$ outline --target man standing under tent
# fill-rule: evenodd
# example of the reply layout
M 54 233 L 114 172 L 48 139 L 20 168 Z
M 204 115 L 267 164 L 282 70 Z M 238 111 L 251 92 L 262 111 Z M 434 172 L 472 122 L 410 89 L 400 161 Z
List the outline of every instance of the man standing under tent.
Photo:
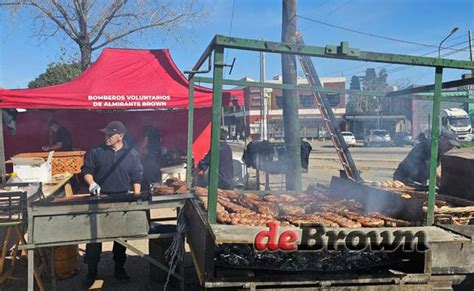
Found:
M 225 190 L 231 189 L 233 185 L 233 178 L 234 174 L 233 169 L 233 161 L 232 150 L 226 141 L 227 133 L 225 130 L 221 129 L 220 138 L 219 164 L 218 183 L 218 188 Z M 199 162 L 197 167 L 196 174 L 202 171 L 206 171 L 210 165 L 211 155 L 209 151 L 203 159 Z
M 48 126 L 49 130 L 49 145 L 41 147 L 43 151 L 72 151 L 72 139 L 71 134 L 65 127 L 61 126 L 59 122 L 54 119 L 50 121 Z
M 105 128 L 100 130 L 105 134 L 105 142 L 104 144 L 94 148 L 87 153 L 82 172 L 85 181 L 89 187 L 90 194 L 94 196 L 103 194 L 107 195 L 111 195 L 127 194 L 131 187 L 135 196 L 141 194 L 141 184 L 143 177 L 143 171 L 138 152 L 123 141 L 126 129 L 123 123 L 119 121 L 111 121 Z M 102 247 L 102 243 L 90 243 L 86 245 L 85 260 L 88 266 L 88 274 L 85 282 L 88 286 L 92 285 L 97 277 L 97 271 Z M 128 281 L 129 277 L 124 267 L 126 259 L 126 248 L 118 243 L 114 242 L 113 251 L 113 258 L 115 262 L 115 277 L 120 281 Z

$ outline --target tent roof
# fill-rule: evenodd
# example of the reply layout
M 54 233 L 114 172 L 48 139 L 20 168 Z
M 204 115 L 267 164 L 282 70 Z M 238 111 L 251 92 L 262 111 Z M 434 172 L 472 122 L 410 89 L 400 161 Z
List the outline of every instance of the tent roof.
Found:
M 167 49 L 155 50 L 117 49 L 105 48 L 94 64 L 73 81 L 57 85 L 32 89 L 16 89 L 10 90 L 0 89 L 0 108 L 55 109 L 150 109 L 181 108 L 188 108 L 189 90 L 189 83 L 185 76 L 180 72 Z M 212 107 L 212 89 L 199 86 L 195 86 L 194 94 L 195 98 L 195 107 Z M 229 105 L 231 96 L 236 98 L 239 104 L 243 104 L 243 90 L 230 90 L 223 93 L 223 105 Z

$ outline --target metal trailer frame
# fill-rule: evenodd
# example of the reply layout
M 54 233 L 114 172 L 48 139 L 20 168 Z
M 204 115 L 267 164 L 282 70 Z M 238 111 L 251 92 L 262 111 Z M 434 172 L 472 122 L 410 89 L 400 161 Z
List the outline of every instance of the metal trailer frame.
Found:
M 222 97 L 222 88 L 224 84 L 238 85 L 268 88 L 278 88 L 296 90 L 303 90 L 326 93 L 333 92 L 392 97 L 434 90 L 433 104 L 431 139 L 430 179 L 427 219 L 427 225 L 432 225 L 434 221 L 435 189 L 436 181 L 436 163 L 438 156 L 438 144 L 440 131 L 439 124 L 440 104 L 442 100 L 441 95 L 441 88 L 457 87 L 464 85 L 474 84 L 474 78 L 465 79 L 442 83 L 443 68 L 474 70 L 474 62 L 409 55 L 372 52 L 349 47 L 348 42 L 341 42 L 339 46 L 333 45 L 327 45 L 323 47 L 231 37 L 216 35 L 205 50 L 189 74 L 189 100 L 187 164 L 191 166 L 192 156 L 192 132 L 194 101 L 194 85 L 196 81 L 213 83 L 213 99 L 211 137 L 211 156 L 208 207 L 208 221 L 212 224 L 216 223 L 217 188 L 218 178 L 219 143 Z M 326 58 L 408 65 L 431 67 L 435 68 L 435 84 L 388 93 L 351 90 L 332 89 L 315 86 L 311 87 L 307 86 L 240 81 L 223 79 L 223 69 L 226 65 L 223 58 L 225 49 L 232 49 L 297 55 Z M 199 78 L 195 76 L 205 61 L 209 59 L 209 68 L 206 72 L 210 72 L 212 60 L 213 78 Z M 187 175 L 188 186 L 191 182 L 191 167 L 187 166 Z M 301 180 L 298 180 L 296 189 L 301 189 Z M 455 99 L 447 98 L 442 101 L 456 101 Z M 474 103 L 473 99 L 462 102 Z
M 56 204 L 43 201 L 28 203 L 28 239 L 26 245 L 21 245 L 20 249 L 27 250 L 28 260 L 28 291 L 34 291 L 34 280 L 33 276 L 34 264 L 34 250 L 38 248 L 88 243 L 116 241 L 164 271 L 168 272 L 168 267 L 157 261 L 126 242 L 126 240 L 149 239 L 157 239 L 171 236 L 168 234 L 149 234 L 147 211 L 152 209 L 173 208 L 180 208 L 184 206 L 186 200 L 193 198 L 194 194 L 182 194 L 157 197 L 153 197 L 152 201 L 148 200 L 130 199 L 126 201 L 98 201 L 92 204 L 87 204 L 75 202 L 65 203 L 60 202 Z M 54 291 L 56 287 L 55 276 L 52 275 L 52 287 Z M 182 282 L 184 278 L 179 274 L 171 274 Z M 51 256 L 51 262 L 54 262 L 54 256 Z M 55 273 L 54 269 L 50 272 Z
M 396 97 L 429 100 L 433 100 L 430 181 L 435 181 L 436 160 L 438 155 L 440 101 L 461 101 L 467 103 L 474 103 L 473 99 L 461 98 L 474 95 L 472 91 L 442 94 L 440 89 L 474 84 L 474 78 L 442 83 L 442 68 L 467 69 L 474 70 L 474 62 L 406 55 L 371 52 L 349 47 L 348 42 L 341 42 L 340 46 L 330 45 L 323 47 L 238 38 L 216 35 L 199 59 L 189 74 L 190 92 L 188 128 L 192 129 L 194 101 L 193 88 L 195 82 L 213 83 L 213 101 L 210 178 L 208 194 L 208 211 L 204 212 L 195 201 L 188 201 L 189 206 L 185 212 L 190 228 L 188 232 L 188 238 L 196 268 L 202 286 L 207 288 L 222 287 L 242 287 L 248 289 L 276 290 L 278 288 L 285 288 L 282 284 L 292 285 L 300 290 L 314 290 L 315 287 L 323 289 L 328 286 L 349 286 L 356 288 L 363 286 L 370 288 L 370 284 L 380 284 L 375 289 L 384 288 L 388 290 L 412 286 L 413 290 L 425 288 L 430 290 L 441 281 L 448 288 L 453 278 L 452 274 L 465 274 L 474 272 L 474 267 L 470 262 L 470 255 L 474 250 L 474 228 L 470 226 L 455 228 L 451 226 L 431 226 L 434 222 L 435 183 L 430 183 L 428 202 L 427 225 L 416 229 L 427 231 L 431 249 L 424 255 L 424 268 L 422 274 L 399 274 L 385 278 L 323 278 L 298 281 L 285 281 L 279 278 L 264 282 L 254 279 L 243 278 L 237 282 L 219 280 L 215 276 L 214 258 L 216 245 L 229 243 L 252 244 L 257 232 L 268 228 L 225 225 L 216 224 L 216 219 L 220 121 L 221 117 L 222 89 L 223 85 L 236 85 L 266 88 L 275 88 L 330 93 L 345 93 L 386 97 Z M 223 79 L 224 58 L 224 49 L 234 49 L 327 58 L 422 66 L 435 68 L 435 83 L 431 85 L 392 92 L 374 92 L 324 88 L 324 87 L 240 81 Z M 200 67 L 209 59 L 209 68 L 205 73 L 210 72 L 212 61 L 213 78 L 197 77 Z M 406 230 L 410 228 L 382 228 L 378 231 Z M 188 166 L 192 158 L 192 149 L 188 147 Z M 191 169 L 187 167 L 188 186 L 190 185 Z M 188 146 L 192 139 L 192 130 L 188 130 Z M 434 94 L 413 95 L 417 93 L 428 92 L 434 90 Z
M 287 290 L 291 288 L 295 290 L 349 290 L 432 290 L 438 288 L 449 291 L 458 274 L 468 274 L 474 272 L 474 266 L 470 261 L 470 256 L 474 251 L 474 225 L 467 231 L 463 228 L 440 227 L 436 226 L 344 229 L 326 229 L 329 230 L 339 230 L 349 232 L 355 230 L 365 232 L 388 232 L 392 234 L 398 231 L 425 232 L 428 244 L 430 249 L 424 253 L 407 254 L 408 258 L 420 263 L 420 270 L 412 272 L 401 272 L 397 270 L 390 270 L 379 275 L 361 274 L 346 274 L 340 275 L 326 274 L 301 276 L 295 273 L 286 275 L 247 277 L 245 273 L 231 276 L 219 273 L 221 269 L 215 264 L 216 250 L 216 245 L 235 244 L 253 244 L 257 233 L 268 228 L 261 226 L 247 226 L 210 224 L 207 219 L 207 214 L 196 200 L 188 200 L 185 213 L 189 228 L 187 236 L 196 272 L 202 287 L 207 288 L 235 288 L 241 290 Z M 280 227 L 279 233 L 289 229 L 296 230 L 301 238 L 301 228 L 286 228 Z

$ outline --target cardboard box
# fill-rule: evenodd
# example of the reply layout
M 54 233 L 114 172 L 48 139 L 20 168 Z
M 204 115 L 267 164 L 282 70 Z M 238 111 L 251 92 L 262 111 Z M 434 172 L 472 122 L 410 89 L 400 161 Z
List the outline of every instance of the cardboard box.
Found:
M 54 152 L 52 151 L 48 153 L 48 158 L 46 159 L 39 157 L 12 157 L 11 159 L 13 163 L 13 170 L 17 175 L 21 182 L 41 182 L 45 183 L 51 180 L 52 172 L 52 159 Z

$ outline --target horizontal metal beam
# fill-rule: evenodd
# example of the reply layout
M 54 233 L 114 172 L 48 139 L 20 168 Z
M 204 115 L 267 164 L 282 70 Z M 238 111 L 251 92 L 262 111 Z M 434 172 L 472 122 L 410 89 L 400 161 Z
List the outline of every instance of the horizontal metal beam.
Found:
M 346 94 L 368 96 L 378 96 L 382 97 L 386 95 L 386 92 L 379 91 L 370 91 L 350 90 L 334 88 L 329 88 L 316 86 L 302 85 L 281 84 L 275 83 L 254 82 L 250 81 L 238 80 L 223 79 L 223 84 L 226 85 L 245 86 L 250 87 L 269 88 L 282 89 L 297 90 L 314 92 Z M 195 82 L 208 83 L 212 83 L 212 78 L 204 77 L 195 77 Z
M 435 86 L 436 85 L 432 84 L 431 85 L 421 86 L 420 87 L 408 88 L 403 90 L 395 91 L 387 93 L 387 97 L 396 97 L 402 95 L 406 95 L 410 94 L 426 92 L 433 91 Z M 463 79 L 452 81 L 442 83 L 442 87 L 443 89 L 470 85 L 474 84 L 474 78 L 469 78 L 467 79 Z
M 474 103 L 474 99 L 470 99 L 466 97 L 442 97 L 441 100 L 441 102 L 455 102 L 470 103 Z M 424 95 L 426 96 L 412 95 L 404 95 L 400 96 L 396 96 L 399 98 L 405 99 L 424 100 L 429 101 L 433 101 L 433 95 L 429 96 Z
M 447 91 L 441 92 L 441 96 L 444 97 L 462 97 L 469 98 L 469 96 L 473 96 L 474 98 L 474 90 L 458 90 L 456 91 Z M 424 93 L 417 93 L 413 95 L 420 96 L 432 96 L 435 94 L 430 92 L 426 92 Z
M 391 97 L 385 92 L 370 91 L 350 90 L 334 88 L 328 88 L 315 86 L 301 85 L 296 85 L 258 82 L 238 80 L 223 79 L 223 84 L 228 85 L 242 86 L 263 88 L 286 89 L 298 90 L 305 91 L 327 93 L 346 94 L 353 95 L 368 96 L 387 97 Z M 469 100 L 467 91 L 462 91 L 462 93 L 450 92 L 443 92 L 444 98 L 441 99 L 442 102 L 457 102 L 474 103 L 474 99 Z M 433 93 L 426 93 L 426 96 L 418 96 L 411 94 L 397 96 L 404 99 L 433 100 Z M 195 77 L 194 80 L 198 83 L 212 83 L 212 78 L 206 77 Z M 459 97 L 448 97 L 451 96 L 466 96 L 465 98 Z M 393 91 L 397 93 L 401 91 Z
M 465 69 L 474 70 L 474 62 L 457 60 L 418 56 L 384 53 L 365 51 L 355 48 L 350 48 L 348 42 L 341 42 L 340 46 L 330 45 L 322 47 L 275 42 L 260 40 L 248 39 L 216 35 L 214 39 L 215 41 L 214 45 L 219 45 L 228 48 L 244 50 L 300 55 L 316 57 L 362 61 L 386 63 L 419 66 L 436 67 L 440 67 L 458 69 Z
M 118 238 L 114 237 L 108 237 L 106 238 L 89 239 L 77 240 L 64 241 L 45 243 L 30 243 L 23 245 L 19 245 L 18 248 L 20 250 L 26 250 L 38 248 L 52 247 L 59 246 L 72 245 L 92 243 L 111 242 Z M 127 241 L 134 240 L 146 240 L 157 239 L 170 238 L 174 237 L 174 232 L 172 233 L 154 234 L 150 234 L 143 236 L 133 236 L 121 237 Z

